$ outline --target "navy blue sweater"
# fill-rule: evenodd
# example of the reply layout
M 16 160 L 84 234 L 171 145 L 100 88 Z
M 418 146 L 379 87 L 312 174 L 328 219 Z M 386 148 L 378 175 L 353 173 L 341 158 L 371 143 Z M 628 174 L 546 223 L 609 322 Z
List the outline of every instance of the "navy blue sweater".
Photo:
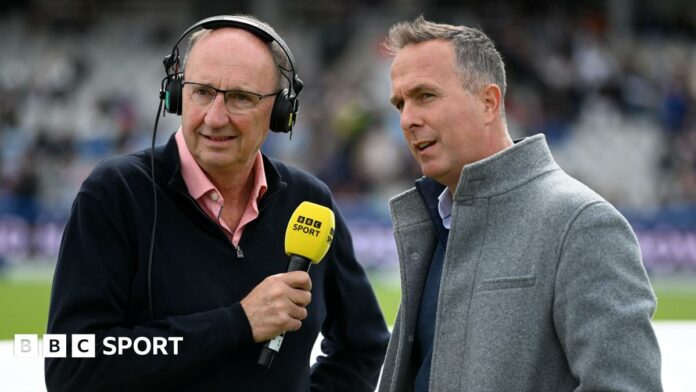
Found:
M 209 218 L 189 195 L 181 175 L 177 148 L 173 136 L 166 146 L 155 149 L 158 218 L 152 272 L 152 293 L 154 317 L 150 317 L 148 306 L 148 255 L 153 217 L 153 198 L 150 174 L 150 150 L 107 160 L 98 165 L 81 186 L 64 233 L 53 284 L 47 333 L 68 334 L 96 334 L 96 358 L 46 358 L 46 381 L 49 391 L 309 391 L 373 391 L 390 335 L 362 267 L 355 260 L 351 237 L 327 187 L 313 176 L 263 156 L 268 186 L 259 206 L 260 216 L 246 226 L 240 244 L 244 258 L 238 258 L 236 250 L 221 229 Z M 284 252 L 284 229 L 294 209 L 305 200 L 330 207 L 336 214 L 336 232 L 332 246 L 322 262 L 309 270 L 313 285 L 308 315 L 299 331 L 288 333 L 269 370 L 256 365 L 261 345 L 254 343 L 249 323 L 239 301 L 267 276 L 285 271 L 288 259 Z M 136 355 L 131 351 L 122 356 L 103 356 L 101 342 L 107 336 L 183 337 L 178 355 Z M 325 354 L 309 369 L 310 351 L 320 331 L 324 336 L 322 347 Z
M 446 187 L 434 180 L 427 177 L 424 177 L 416 182 L 416 186 L 426 206 L 437 234 L 438 242 L 432 257 L 427 278 L 425 282 L 418 312 L 415 341 L 412 359 L 417 370 L 414 382 L 414 392 L 427 392 L 429 388 L 432 355 L 439 291 L 449 230 L 444 227 L 438 209 L 438 197 Z

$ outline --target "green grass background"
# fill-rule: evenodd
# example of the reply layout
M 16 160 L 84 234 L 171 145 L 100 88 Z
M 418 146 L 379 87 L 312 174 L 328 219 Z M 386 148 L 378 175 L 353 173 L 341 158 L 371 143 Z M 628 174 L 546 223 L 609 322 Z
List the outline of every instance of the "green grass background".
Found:
M 0 277 L 0 340 L 13 339 L 14 334 L 23 333 L 41 334 L 45 333 L 50 292 L 50 279 L 46 278 L 41 279 L 5 278 Z M 653 279 L 653 284 L 658 300 L 658 307 L 654 319 L 659 320 L 696 320 L 696 276 L 691 279 Z M 393 325 L 400 298 L 400 290 L 398 280 L 394 279 L 394 275 L 388 276 L 374 273 L 370 278 L 388 324 Z

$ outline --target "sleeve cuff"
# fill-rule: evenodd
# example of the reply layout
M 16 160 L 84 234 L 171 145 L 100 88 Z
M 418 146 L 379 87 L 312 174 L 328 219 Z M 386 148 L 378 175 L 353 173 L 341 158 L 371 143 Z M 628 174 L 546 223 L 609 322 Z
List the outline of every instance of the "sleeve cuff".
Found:
M 210 320 L 216 337 L 225 348 L 231 352 L 235 352 L 243 348 L 255 344 L 250 324 L 240 302 L 238 302 L 231 306 L 219 309 L 208 314 Z

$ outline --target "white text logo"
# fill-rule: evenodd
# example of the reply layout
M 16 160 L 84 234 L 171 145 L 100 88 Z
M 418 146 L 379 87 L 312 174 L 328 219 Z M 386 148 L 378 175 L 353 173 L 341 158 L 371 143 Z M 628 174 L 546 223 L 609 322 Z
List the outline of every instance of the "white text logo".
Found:
M 94 334 L 75 334 L 71 335 L 57 334 L 44 334 L 40 344 L 37 334 L 16 334 L 14 341 L 14 356 L 20 358 L 53 357 L 64 358 L 68 356 L 68 341 L 67 336 L 71 336 L 70 343 L 71 358 L 96 358 L 96 339 Z M 179 343 L 183 341 L 183 337 L 116 337 L 111 336 L 103 338 L 101 354 L 106 356 L 123 355 L 131 351 L 139 356 L 150 355 L 179 355 Z

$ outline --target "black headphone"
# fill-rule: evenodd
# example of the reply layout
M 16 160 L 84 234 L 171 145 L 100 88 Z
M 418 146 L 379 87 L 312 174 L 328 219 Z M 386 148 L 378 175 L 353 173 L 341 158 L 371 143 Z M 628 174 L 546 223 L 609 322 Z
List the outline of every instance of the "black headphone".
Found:
M 303 83 L 295 72 L 294 58 L 290 50 L 281 37 L 267 27 L 252 19 L 242 16 L 220 15 L 204 19 L 191 26 L 183 33 L 174 46 L 171 53 L 164 58 L 163 63 L 167 75 L 163 82 L 163 86 L 160 92 L 160 99 L 164 99 L 165 110 L 170 113 L 181 115 L 182 111 L 182 100 L 183 74 L 180 70 L 179 43 L 190 33 L 197 28 L 212 29 L 227 27 L 240 28 L 253 34 L 268 43 L 276 42 L 284 52 L 289 62 L 290 69 L 286 69 L 281 66 L 281 73 L 289 82 L 289 88 L 283 89 L 275 98 L 269 126 L 271 131 L 286 133 L 291 131 L 296 120 L 299 109 L 299 103 L 297 97 L 303 87 Z M 290 80 L 282 70 L 291 73 Z

